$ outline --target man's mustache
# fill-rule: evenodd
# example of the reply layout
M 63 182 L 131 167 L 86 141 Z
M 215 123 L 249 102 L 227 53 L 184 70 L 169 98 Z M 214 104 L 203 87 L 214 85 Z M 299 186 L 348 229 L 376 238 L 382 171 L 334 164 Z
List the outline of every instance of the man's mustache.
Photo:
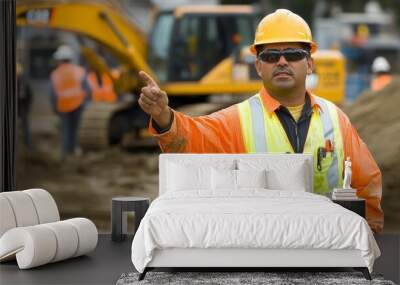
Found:
M 277 75 L 278 73 L 282 73 L 282 72 L 286 73 L 290 75 L 293 75 L 293 73 L 289 68 L 283 67 L 277 67 L 273 72 L 273 76 Z

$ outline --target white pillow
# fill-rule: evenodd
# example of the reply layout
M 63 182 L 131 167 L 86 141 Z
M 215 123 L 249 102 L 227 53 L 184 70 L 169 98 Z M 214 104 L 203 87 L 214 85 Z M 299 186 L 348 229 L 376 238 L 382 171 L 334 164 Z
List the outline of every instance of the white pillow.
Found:
M 267 188 L 267 175 L 266 177 L 267 172 L 264 168 L 263 170 L 236 170 L 237 182 L 237 187 L 238 189 L 243 188 Z
M 169 163 L 168 175 L 167 180 L 167 187 L 168 191 L 181 191 L 199 189 L 211 189 L 211 168 L 209 167 L 188 166 L 183 164 Z
M 267 183 L 266 170 L 240 170 L 218 169 L 212 168 L 212 190 L 235 190 L 243 188 L 267 188 Z
M 307 191 L 309 180 L 308 182 L 309 171 L 305 160 L 298 160 L 291 158 L 281 158 L 275 160 L 269 159 L 238 159 L 238 168 L 241 170 L 255 170 L 266 169 L 267 189 L 280 190 Z
M 304 170 L 300 167 L 294 167 L 288 172 L 276 169 L 271 169 L 267 171 L 267 188 L 274 190 L 280 190 L 299 191 L 306 192 L 306 187 L 307 183 L 305 174 Z
M 223 189 L 226 190 L 236 190 L 237 186 L 236 185 L 236 170 L 228 169 L 220 169 L 212 168 L 211 174 L 212 180 L 211 178 L 212 184 L 212 189 L 215 190 Z

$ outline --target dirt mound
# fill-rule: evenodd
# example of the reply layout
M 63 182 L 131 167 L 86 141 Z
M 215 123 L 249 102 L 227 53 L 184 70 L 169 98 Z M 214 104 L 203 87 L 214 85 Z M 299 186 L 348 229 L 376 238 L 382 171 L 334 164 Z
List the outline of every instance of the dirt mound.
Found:
M 375 158 L 382 172 L 383 178 L 383 193 L 382 204 L 385 214 L 385 228 L 389 231 L 399 230 L 400 226 L 400 180 L 399 176 L 400 172 L 400 77 L 396 77 L 391 84 L 378 92 L 367 91 L 363 94 L 351 105 L 344 108 L 345 113 L 346 113 Z

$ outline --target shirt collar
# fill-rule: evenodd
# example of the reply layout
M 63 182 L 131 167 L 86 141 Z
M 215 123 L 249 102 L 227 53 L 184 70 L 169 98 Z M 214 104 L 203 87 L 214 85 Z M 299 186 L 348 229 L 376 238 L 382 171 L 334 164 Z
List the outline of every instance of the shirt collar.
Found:
M 276 99 L 272 97 L 264 87 L 262 87 L 259 93 L 262 99 L 264 107 L 268 112 L 270 114 L 278 109 L 281 105 Z M 315 97 L 311 92 L 307 91 L 306 90 L 306 95 L 309 96 L 310 100 L 311 107 L 314 109 L 315 108 L 319 108 L 321 111 L 321 106 L 317 103 Z

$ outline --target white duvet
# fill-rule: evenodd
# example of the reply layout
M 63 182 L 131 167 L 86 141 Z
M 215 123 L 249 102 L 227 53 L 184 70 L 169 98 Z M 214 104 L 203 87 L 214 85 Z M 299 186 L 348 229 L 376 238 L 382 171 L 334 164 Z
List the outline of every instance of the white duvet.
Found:
M 166 193 L 154 200 L 142 221 L 137 231 L 132 244 L 132 261 L 136 269 L 141 273 L 152 258 L 155 249 L 176 248 L 259 248 L 346 249 L 359 249 L 367 267 L 371 273 L 374 261 L 381 253 L 366 221 L 358 215 L 334 203 L 324 196 L 304 192 L 257 189 L 242 190 L 238 191 L 226 192 L 219 190 L 213 193 L 204 191 L 190 191 Z

